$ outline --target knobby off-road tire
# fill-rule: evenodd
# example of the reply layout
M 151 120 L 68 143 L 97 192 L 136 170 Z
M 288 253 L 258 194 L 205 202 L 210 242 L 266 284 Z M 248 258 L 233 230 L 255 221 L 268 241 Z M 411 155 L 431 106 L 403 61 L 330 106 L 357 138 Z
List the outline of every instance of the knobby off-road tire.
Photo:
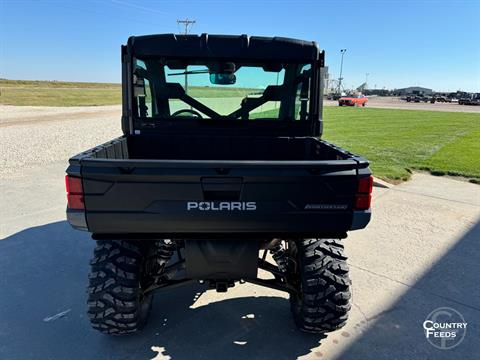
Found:
M 297 263 L 297 271 L 296 275 L 298 295 L 290 294 L 291 309 L 295 322 L 300 330 L 312 333 L 326 333 L 340 328 L 345 325 L 351 305 L 350 280 L 348 274 L 348 268 L 343 246 L 338 239 L 305 239 L 296 242 L 293 246 Z
M 88 314 L 92 327 L 105 334 L 118 335 L 131 333 L 141 329 L 146 323 L 152 305 L 152 295 L 143 295 L 141 280 L 145 256 L 145 252 L 137 241 L 109 240 L 107 241 L 98 241 L 91 262 L 91 272 L 89 276 L 88 299 Z

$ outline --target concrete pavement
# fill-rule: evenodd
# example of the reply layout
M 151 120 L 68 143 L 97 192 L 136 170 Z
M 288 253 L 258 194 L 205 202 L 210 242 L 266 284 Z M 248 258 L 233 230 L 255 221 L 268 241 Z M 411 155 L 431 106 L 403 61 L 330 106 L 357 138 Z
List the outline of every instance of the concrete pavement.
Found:
M 373 221 L 366 230 L 351 233 L 345 243 L 350 265 L 353 284 L 353 307 L 348 325 L 320 342 L 318 336 L 300 333 L 292 321 L 286 294 L 249 284 L 236 286 L 226 294 L 218 294 L 197 284 L 193 284 L 156 294 L 151 320 L 143 332 L 129 337 L 109 338 L 90 329 L 85 311 L 88 264 L 93 245 L 87 233 L 72 230 L 64 220 L 65 197 L 63 179 L 65 162 L 53 162 L 41 168 L 28 169 L 0 180 L 1 193 L 0 288 L 0 359 L 296 359 L 474 359 L 480 346 L 480 287 L 477 282 L 480 271 L 480 187 L 466 182 L 416 173 L 410 182 L 388 188 L 374 188 Z M 464 342 L 452 350 L 438 350 L 428 343 L 423 333 L 422 323 L 431 311 L 442 306 L 452 307 L 461 313 L 469 324 Z M 68 310 L 64 316 L 47 322 L 43 319 Z

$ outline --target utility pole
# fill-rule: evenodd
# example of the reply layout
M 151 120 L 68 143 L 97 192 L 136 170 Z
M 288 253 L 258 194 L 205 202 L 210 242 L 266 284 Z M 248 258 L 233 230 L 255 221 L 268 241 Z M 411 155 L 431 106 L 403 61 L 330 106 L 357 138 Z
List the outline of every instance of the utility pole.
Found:
M 178 25 L 182 24 L 184 27 L 184 34 L 187 35 L 189 31 L 189 27 L 191 29 L 196 22 L 195 20 L 190 20 L 187 18 L 183 20 L 177 19 L 177 25 Z M 187 67 L 185 70 L 185 83 L 184 85 L 185 89 L 185 93 L 187 93 L 188 89 L 188 82 Z
M 341 64 L 339 80 L 338 89 L 338 93 L 341 94 L 341 88 L 343 77 L 342 79 L 343 63 L 344 53 L 348 50 L 346 49 L 342 49 L 340 50 L 341 54 Z
M 368 83 L 368 76 L 371 74 L 369 73 L 364 74 L 366 75 L 365 82 L 365 89 L 367 89 Z

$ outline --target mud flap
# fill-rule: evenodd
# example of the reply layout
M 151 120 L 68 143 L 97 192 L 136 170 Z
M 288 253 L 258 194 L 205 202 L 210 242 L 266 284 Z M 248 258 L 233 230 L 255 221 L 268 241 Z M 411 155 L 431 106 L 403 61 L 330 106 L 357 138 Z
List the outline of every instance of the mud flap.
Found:
M 256 278 L 257 274 L 259 242 L 254 240 L 224 240 L 217 239 L 213 240 L 189 240 L 185 241 L 186 272 L 188 278 L 206 280 L 234 280 Z

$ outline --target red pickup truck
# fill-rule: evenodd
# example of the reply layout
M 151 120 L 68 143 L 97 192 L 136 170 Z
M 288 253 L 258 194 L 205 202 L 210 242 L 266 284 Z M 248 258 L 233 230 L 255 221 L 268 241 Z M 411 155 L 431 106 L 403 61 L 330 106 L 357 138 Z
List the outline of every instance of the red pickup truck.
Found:
M 339 106 L 362 106 L 364 107 L 368 101 L 368 98 L 364 96 L 360 96 L 356 97 L 342 97 L 338 100 L 339 104 Z

